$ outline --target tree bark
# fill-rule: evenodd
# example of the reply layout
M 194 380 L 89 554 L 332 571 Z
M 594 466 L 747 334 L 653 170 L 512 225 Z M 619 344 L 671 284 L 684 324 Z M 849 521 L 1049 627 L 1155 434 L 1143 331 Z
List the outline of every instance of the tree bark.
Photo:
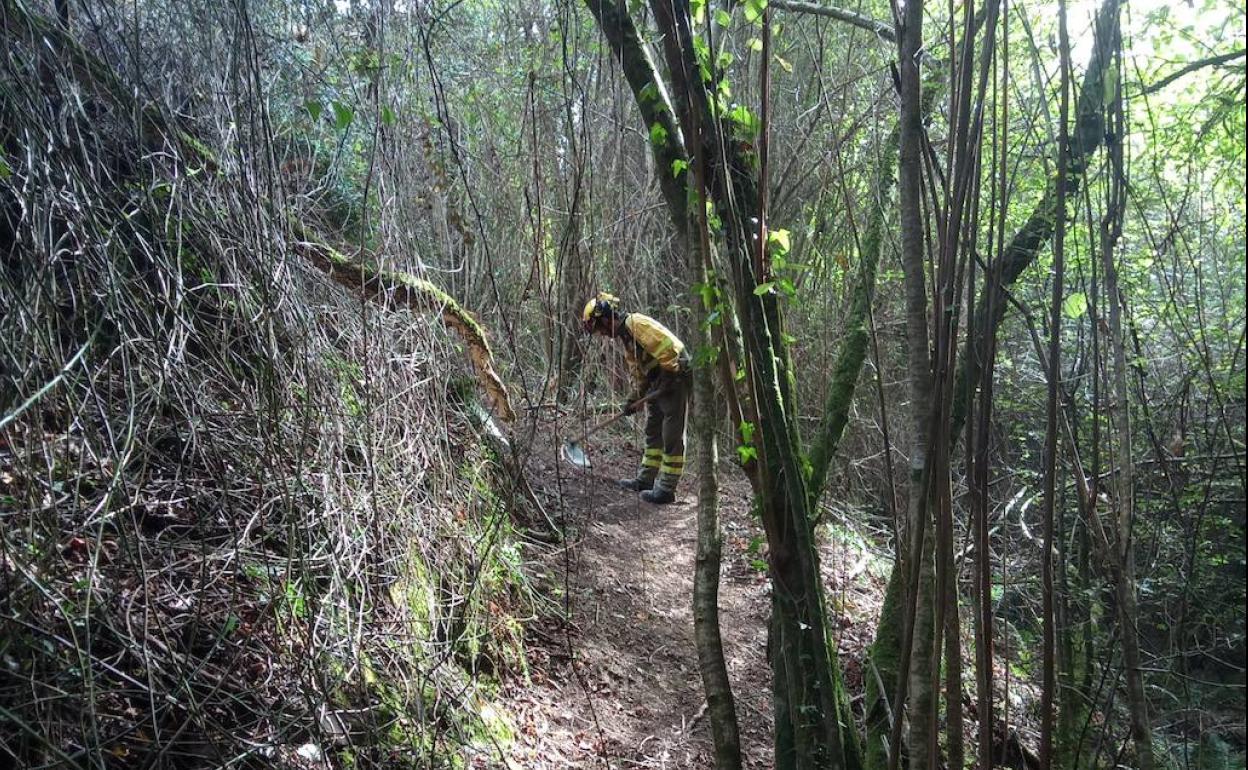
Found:
M 697 114 L 698 133 L 685 135 L 688 143 L 698 142 L 707 160 L 707 184 L 726 233 L 724 256 L 729 260 L 744 346 L 750 388 L 757 413 L 758 505 L 768 541 L 773 594 L 769 655 L 772 666 L 776 727 L 775 768 L 861 768 L 860 750 L 827 624 L 822 582 L 796 423 L 795 388 L 776 294 L 758 292 L 752 256 L 753 223 L 758 213 L 759 193 L 751 164 L 711 109 L 707 85 L 700 79 L 687 2 L 654 1 L 650 6 L 663 36 L 664 48 L 678 103 Z
M 1060 354 L 1066 218 L 1066 182 L 1068 155 L 1063 149 L 1068 139 L 1069 95 L 1069 41 L 1065 0 L 1059 0 L 1058 11 L 1060 73 L 1060 101 L 1058 135 L 1058 162 L 1056 180 L 1056 218 L 1053 247 L 1054 259 L 1054 274 L 1050 309 L 1045 447 L 1043 474 L 1044 497 L 1042 557 L 1041 561 L 1043 646 L 1042 659 L 1040 760 L 1043 767 L 1051 767 L 1053 763 L 1054 708 L 1056 689 L 1056 643 L 1053 563 L 1058 435 L 1059 381 L 1061 373 Z
M 922 46 L 923 2 L 917 0 L 904 6 L 899 39 L 900 90 L 899 143 L 899 215 L 901 235 L 901 259 L 905 285 L 908 372 L 912 419 L 912 437 L 909 462 L 908 534 L 909 552 L 907 599 L 908 609 L 897 682 L 889 766 L 891 770 L 898 768 L 903 707 L 909 693 L 909 744 L 912 750 L 909 767 L 913 770 L 928 770 L 928 747 L 931 736 L 931 716 L 934 705 L 931 686 L 933 547 L 927 535 L 928 513 L 928 431 L 931 383 L 922 207 L 922 169 L 923 131 L 921 121 L 919 65 L 916 57 Z
M 685 146 L 667 86 L 657 71 L 649 48 L 641 38 L 623 2 L 615 0 L 584 0 L 619 61 L 651 139 L 651 148 L 656 165 L 655 174 L 670 214 L 677 228 L 683 228 L 689 220 L 687 194 L 689 156 Z
M 717 600 L 721 568 L 722 540 L 718 517 L 717 454 L 715 426 L 716 415 L 712 369 L 696 366 L 693 371 L 693 441 L 700 482 L 697 515 L 697 545 L 693 597 L 694 634 L 713 739 L 717 770 L 739 770 L 742 766 L 739 732 L 731 686 L 723 653 Z M 705 160 L 699 151 L 695 173 L 701 205 L 695 221 L 691 222 L 698 234 L 697 248 L 690 248 L 689 238 L 683 238 L 687 259 L 689 290 L 693 308 L 691 336 L 695 351 L 712 345 L 706 322 L 710 310 L 697 287 L 706 284 L 710 241 L 706 219 Z
M 1109 203 L 1100 227 L 1105 288 L 1109 310 L 1109 329 L 1113 360 L 1113 385 L 1116 404 L 1111 413 L 1117 440 L 1115 456 L 1118 472 L 1114 475 L 1115 499 L 1118 514 L 1116 555 L 1120 568 L 1115 585 L 1132 737 L 1136 754 L 1136 766 L 1141 770 L 1153 770 L 1154 764 L 1151 727 L 1141 665 L 1137 622 L 1138 612 L 1135 588 L 1135 565 L 1133 535 L 1134 507 L 1134 466 L 1125 335 L 1122 320 L 1123 297 L 1119 288 L 1115 250 L 1120 236 L 1125 207 L 1126 185 L 1123 156 L 1123 132 L 1125 128 L 1120 80 L 1110 100 L 1110 123 L 1115 137 L 1110 147 Z M 1111 61 L 1120 67 L 1122 42 L 1116 24 L 1107 46 L 1113 54 Z
M 897 162 L 899 127 L 895 127 L 886 141 L 879 163 L 870 219 L 860 250 L 854 288 L 846 323 L 846 330 L 834 366 L 821 424 L 810 451 L 810 489 L 812 509 L 816 507 L 822 492 L 828 468 L 846 427 L 858 380 L 868 351 L 870 314 L 874 297 L 877 272 L 886 218 L 896 179 L 894 167 Z
M 826 612 L 812 521 L 812 503 L 798 439 L 794 382 L 775 293 L 754 294 L 758 284 L 751 257 L 754 232 L 749 221 L 758 214 L 759 194 L 751 162 L 712 112 L 706 86 L 699 77 L 687 2 L 654 2 L 650 7 L 661 31 L 676 104 L 682 109 L 683 147 L 697 143 L 707 159 L 707 186 L 727 234 L 723 256 L 729 260 L 752 405 L 756 411 L 756 445 L 759 455 L 756 477 L 758 505 L 769 546 L 773 599 L 769 656 L 772 665 L 776 727 L 775 766 L 779 768 L 860 768 L 863 761 L 826 621 Z M 632 28 L 632 21 L 613 2 L 586 0 L 623 63 L 646 122 L 662 115 L 648 114 L 642 102 L 665 89 L 646 86 L 659 80 L 652 67 L 637 64 L 644 52 L 636 33 L 613 31 L 607 27 Z M 676 169 L 660 160 L 657 169 L 670 210 L 675 212 L 673 184 L 662 171 Z M 696 111 L 700 130 L 691 132 L 689 116 Z M 680 177 L 680 200 L 684 194 L 684 177 Z M 679 229 L 684 219 L 674 219 Z

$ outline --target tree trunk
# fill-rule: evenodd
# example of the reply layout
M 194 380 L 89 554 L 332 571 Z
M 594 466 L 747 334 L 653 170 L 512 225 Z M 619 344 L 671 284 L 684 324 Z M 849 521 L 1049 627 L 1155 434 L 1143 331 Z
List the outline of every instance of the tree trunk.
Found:
M 693 442 L 700 483 L 697 514 L 697 544 L 693 596 L 694 634 L 714 744 L 717 770 L 739 770 L 742 766 L 739 732 L 733 696 L 723 653 L 717 602 L 721 568 L 722 541 L 717 509 L 718 502 L 715 392 L 712 369 L 695 365 L 693 372 Z M 689 237 L 679 238 L 687 256 L 689 289 L 687 293 L 692 299 L 691 340 L 695 351 L 707 348 L 711 343 L 706 322 L 710 310 L 697 287 L 706 284 L 709 277 L 705 267 L 709 254 L 710 244 L 705 211 L 705 159 L 698 153 L 696 175 L 700 200 L 699 215 L 693 224 L 698 234 L 697 248 L 690 248 Z
M 902 644 L 889 766 L 893 770 L 898 767 L 902 709 L 909 693 L 910 763 L 911 770 L 928 770 L 928 747 L 930 742 L 933 695 L 931 686 L 933 549 L 928 533 L 928 446 L 931 385 L 922 205 L 922 159 L 923 131 L 921 123 L 920 84 L 917 55 L 922 46 L 923 3 L 918 0 L 905 4 L 899 41 L 900 84 L 899 151 L 899 215 L 901 235 L 901 259 L 905 283 L 908 367 L 913 431 L 909 463 L 908 539 L 909 551 L 907 598 L 909 620 Z
M 1058 430 L 1059 391 L 1061 371 L 1060 354 L 1066 218 L 1066 183 L 1068 155 L 1064 150 L 1068 139 L 1069 93 L 1069 43 L 1065 0 L 1059 0 L 1058 11 L 1060 75 L 1060 102 L 1058 140 L 1059 153 L 1056 180 L 1056 217 L 1053 248 L 1054 258 L 1054 274 L 1050 309 L 1045 447 L 1043 473 L 1044 506 L 1043 510 L 1042 581 L 1042 613 L 1043 635 L 1042 657 L 1040 761 L 1043 767 L 1051 767 L 1053 763 L 1054 708 L 1056 689 L 1056 643 L 1053 564 Z
M 933 686 L 935 675 L 934 665 L 935 619 L 935 578 L 933 537 L 925 536 L 923 540 L 915 590 L 911 663 L 908 670 L 909 694 L 907 713 L 909 724 L 908 742 L 909 748 L 909 770 L 935 770 L 939 765 L 931 750 L 936 739 L 936 692 Z M 921 505 L 922 515 L 927 516 L 927 505 Z
M 890 701 L 894 692 L 899 670 L 898 656 L 902 641 L 902 628 L 905 622 L 903 594 L 904 580 L 889 577 L 875 640 L 870 648 L 865 673 L 865 711 L 866 733 L 865 764 L 866 770 L 884 770 L 888 767 L 890 730 L 893 720 L 899 717 L 892 712 Z M 901 561 L 894 565 L 894 573 L 899 575 L 902 571 Z
M 859 376 L 867 354 L 869 338 L 868 329 L 886 218 L 896 178 L 894 168 L 898 154 L 899 126 L 893 129 L 885 143 L 879 165 L 869 224 L 861 245 L 856 281 L 846 322 L 846 331 L 835 362 L 821 426 L 810 452 L 812 509 L 818 503 L 830 463 L 847 423 Z
M 1115 137 L 1109 148 L 1111 169 L 1109 202 L 1101 227 L 1102 254 L 1106 295 L 1109 306 L 1109 328 L 1113 359 L 1113 385 L 1116 404 L 1112 414 L 1117 440 L 1115 456 L 1118 472 L 1114 475 L 1117 512 L 1117 556 L 1120 567 L 1115 587 L 1131 725 L 1131 734 L 1136 754 L 1136 766 L 1142 770 L 1152 770 L 1154 763 L 1148 705 L 1144 687 L 1138 636 L 1133 533 L 1134 507 L 1134 475 L 1126 346 L 1122 320 L 1123 298 L 1119 290 L 1115 250 L 1120 235 L 1125 206 L 1126 183 L 1123 162 L 1124 127 L 1121 86 L 1118 82 L 1110 106 L 1110 118 Z M 1114 54 L 1111 61 L 1121 66 L 1121 37 L 1115 33 L 1106 44 Z
M 706 84 L 692 74 L 698 71 L 687 2 L 653 2 L 651 9 L 659 26 L 685 137 L 680 153 L 688 164 L 683 147 L 696 142 L 707 161 L 707 186 L 727 233 L 724 256 L 729 260 L 752 402 L 757 411 L 756 442 L 759 455 L 757 478 L 758 506 L 768 541 L 773 594 L 770 647 L 776 720 L 776 769 L 861 768 L 860 750 L 827 623 L 806 475 L 799 446 L 793 378 L 776 295 L 755 293 L 757 279 L 751 267 L 752 217 L 757 214 L 759 197 L 752 168 L 741 147 L 724 139 L 728 135 L 712 112 Z M 622 64 L 648 126 L 672 120 L 673 112 L 653 109 L 655 93 L 670 104 L 627 13 L 610 0 L 586 0 Z M 664 148 L 655 147 L 656 169 L 671 211 L 676 212 L 674 187 L 683 206 L 687 173 L 672 174 L 673 166 L 661 157 L 680 138 L 667 128 Z M 686 224 L 683 217 L 673 219 L 678 230 Z M 697 112 L 697 132 L 689 117 Z
M 1055 177 L 1049 180 L 1042 199 L 992 267 L 993 276 L 985 276 L 985 288 L 977 303 L 975 328 L 971 330 L 966 346 L 981 345 L 990 334 L 995 334 L 1005 316 L 1009 289 L 1040 253 L 1054 232 L 1057 213 L 1057 181 Z M 1094 44 L 1086 72 L 1080 86 L 1075 118 L 1076 126 L 1065 150 L 1068 157 L 1068 171 L 1065 182 L 1067 196 L 1076 194 L 1091 156 L 1103 141 L 1105 130 L 1103 107 L 1105 76 L 1110 63 L 1107 42 L 1117 36 L 1119 0 L 1104 0 L 1096 15 L 1094 25 Z M 969 389 L 977 380 L 977 363 L 970 355 L 963 355 L 958 373 L 952 417 L 952 433 L 955 437 L 961 434 L 966 417 Z

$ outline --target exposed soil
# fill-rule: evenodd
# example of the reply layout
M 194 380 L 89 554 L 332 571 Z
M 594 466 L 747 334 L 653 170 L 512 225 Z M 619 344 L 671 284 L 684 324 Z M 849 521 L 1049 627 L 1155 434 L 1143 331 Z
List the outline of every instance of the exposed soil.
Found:
M 502 694 L 516 719 L 518 733 L 511 759 L 516 768 L 712 768 L 711 742 L 693 638 L 691 598 L 696 540 L 696 470 L 686 475 L 674 505 L 652 506 L 614 485 L 615 479 L 632 474 L 636 460 L 630 439 L 615 437 L 595 442 L 594 469 L 585 472 L 555 461 L 554 448 L 531 464 L 530 477 L 538 494 L 552 501 L 551 516 L 566 522 L 568 541 L 537 556 L 533 578 L 551 602 L 528 627 L 530 680 L 509 683 Z M 748 517 L 749 485 L 739 470 L 724 462 L 720 470 L 720 512 L 725 538 L 719 602 L 726 658 L 733 687 L 747 768 L 770 768 L 772 747 L 770 675 L 766 659 L 766 627 L 770 590 L 765 575 L 752 564 L 760 558 L 749 543 L 761 530 Z M 852 681 L 859 666 L 862 645 L 870 640 L 869 628 L 849 615 L 872 616 L 875 609 L 854 601 L 856 610 L 834 624 Z M 864 601 L 883 595 L 883 581 L 858 567 Z M 834 595 L 837 575 L 829 573 L 830 602 L 844 601 Z M 836 561 L 842 573 L 853 568 L 843 551 Z

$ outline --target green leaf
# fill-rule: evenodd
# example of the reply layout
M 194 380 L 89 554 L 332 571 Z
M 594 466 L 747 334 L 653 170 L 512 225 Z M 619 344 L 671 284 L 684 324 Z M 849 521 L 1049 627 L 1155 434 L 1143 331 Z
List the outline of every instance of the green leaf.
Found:
M 762 296 L 770 292 L 774 288 L 775 282 L 766 282 L 756 286 L 753 292 L 754 296 Z
M 769 569 L 766 560 L 755 559 L 750 561 L 751 567 L 760 572 L 765 572 Z
M 728 112 L 728 116 L 738 128 L 743 133 L 747 136 L 751 137 L 757 134 L 760 128 L 760 120 L 748 108 L 743 105 L 736 105 Z
M 767 0 L 747 0 L 744 4 L 744 14 L 746 21 L 752 24 L 761 23 L 763 12 L 767 6 Z
M 717 362 L 720 349 L 718 346 L 705 346 L 697 349 L 694 359 L 694 366 L 697 368 L 703 368 L 713 365 Z
M 730 27 L 731 23 L 731 16 L 725 9 L 717 9 L 715 13 L 715 20 L 718 25 L 725 28 Z
M 650 127 L 650 140 L 653 145 L 657 146 L 661 146 L 666 143 L 668 136 L 667 130 L 660 124 L 656 122 Z
M 752 460 L 757 458 L 757 451 L 755 447 L 749 446 L 738 446 L 736 450 L 741 463 L 744 464 Z
M 706 0 L 691 0 L 690 5 L 691 19 L 696 24 L 702 24 L 705 18 Z
M 793 65 L 778 54 L 773 56 L 778 65 L 779 64 L 784 71 L 791 74 L 793 71 Z
M 323 113 L 323 106 L 319 101 L 311 100 L 307 100 L 304 105 L 305 110 L 307 111 L 313 122 L 318 121 Z
M 698 62 L 704 64 L 710 60 L 711 51 L 708 43 L 703 38 L 697 37 L 692 40 L 692 44 Z
M 777 284 L 781 292 L 790 298 L 796 295 L 796 287 L 790 279 L 782 277 L 778 279 Z
M 715 292 L 714 288 L 710 283 L 697 282 L 693 286 L 694 293 L 699 296 L 702 302 L 705 307 L 710 307 L 713 303 Z
M 2 156 L 0 156 L 0 179 L 5 180 L 9 179 L 12 175 L 12 171 L 6 159 Z
M 655 101 L 659 99 L 659 93 L 658 89 L 654 83 L 650 82 L 645 85 L 638 93 L 638 99 L 643 102 Z
M 738 429 L 744 444 L 750 444 L 756 431 L 756 427 L 751 421 L 743 421 L 739 424 Z
M 382 107 L 381 116 L 382 123 L 387 126 L 393 126 L 397 120 L 396 115 L 392 109 L 388 106 Z
M 791 243 L 791 234 L 789 230 L 785 229 L 777 229 L 775 230 L 769 230 L 767 236 L 769 249 L 780 255 L 786 254 L 790 251 Z
M 334 116 L 336 129 L 340 131 L 344 130 L 352 124 L 354 117 L 354 112 L 348 105 L 335 101 L 332 105 Z
M 688 162 L 683 159 L 674 159 L 671 164 L 671 170 L 674 178 L 679 178 L 681 174 L 687 170 L 688 166 Z
M 750 39 L 747 43 L 747 47 L 751 50 L 757 52 L 761 52 L 762 48 L 762 43 L 761 39 L 755 37 Z
M 1083 292 L 1070 294 L 1063 302 L 1063 314 L 1069 318 L 1074 319 L 1082 317 L 1086 312 L 1088 305 L 1087 297 Z

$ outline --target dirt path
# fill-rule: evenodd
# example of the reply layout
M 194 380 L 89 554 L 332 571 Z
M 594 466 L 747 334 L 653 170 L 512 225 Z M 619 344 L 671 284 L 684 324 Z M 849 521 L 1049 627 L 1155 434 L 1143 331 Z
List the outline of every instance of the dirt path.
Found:
M 684 479 L 678 504 L 660 507 L 640 503 L 636 495 L 613 487 L 613 479 L 631 474 L 633 459 L 625 460 L 626 442 L 617 441 L 596 457 L 593 471 L 581 472 L 554 463 L 552 457 L 535 460 L 530 470 L 538 493 L 563 504 L 551 514 L 564 517 L 572 534 L 568 543 L 536 556 L 538 585 L 553 601 L 528 628 L 530 682 L 513 682 L 505 694 L 516 717 L 518 734 L 512 759 L 515 766 L 536 770 L 563 768 L 711 768 L 711 744 L 692 634 L 691 595 L 695 545 L 696 474 Z M 768 674 L 765 656 L 768 586 L 763 576 L 749 564 L 748 543 L 755 530 L 742 513 L 748 503 L 748 485 L 741 478 L 721 480 L 726 544 L 720 602 L 725 651 L 737 701 L 748 768 L 770 767 L 771 723 Z

